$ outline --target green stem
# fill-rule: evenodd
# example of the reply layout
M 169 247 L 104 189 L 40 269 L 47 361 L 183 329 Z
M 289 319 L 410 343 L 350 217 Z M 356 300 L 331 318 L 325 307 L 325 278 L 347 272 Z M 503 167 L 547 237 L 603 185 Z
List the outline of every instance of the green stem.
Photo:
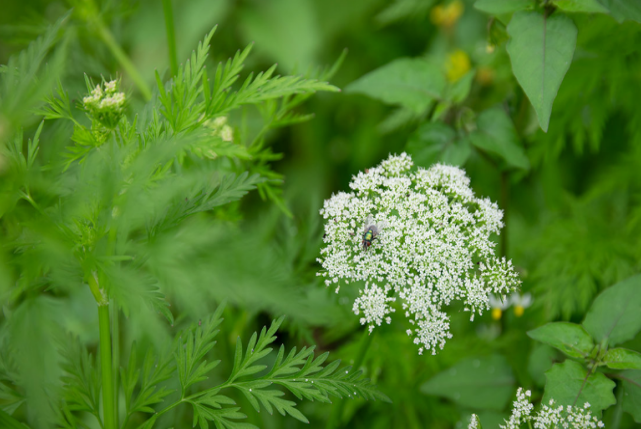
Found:
M 508 254 L 508 232 L 509 198 L 509 173 L 506 171 L 502 171 L 500 180 L 501 186 L 501 199 L 500 203 L 504 213 L 503 221 L 504 225 L 501 236 L 501 252 L 502 256 L 507 258 Z
M 172 6 L 172 0 L 163 0 L 163 11 L 164 13 L 168 47 L 171 73 L 173 77 L 177 76 L 178 72 L 178 65 L 176 49 L 176 45 Z
M 371 333 L 366 329 L 352 368 L 353 371 L 357 371 L 361 367 L 374 336 L 374 332 Z M 340 420 L 342 416 L 346 401 L 345 398 L 337 403 L 332 409 L 332 412 L 326 426 L 327 429 L 332 429 L 340 427 Z
M 151 91 L 134 65 L 119 45 L 110 31 L 97 16 L 92 22 L 97 30 L 100 37 L 117 60 L 134 82 L 146 100 L 147 101 L 151 100 L 152 95 Z
M 116 429 L 120 428 L 119 427 L 119 369 L 120 365 L 119 360 L 119 315 L 117 306 L 115 305 L 115 301 L 112 299 L 110 303 L 111 313 L 111 321 L 112 327 L 111 331 L 113 338 L 112 344 L 113 348 L 112 356 L 113 360 L 112 369 L 113 367 L 113 380 L 114 402 L 114 420 Z
M 113 380 L 110 327 L 109 304 L 98 304 L 99 319 L 100 343 L 100 357 L 102 377 L 102 384 L 104 429 L 116 429 L 115 420 L 114 391 Z

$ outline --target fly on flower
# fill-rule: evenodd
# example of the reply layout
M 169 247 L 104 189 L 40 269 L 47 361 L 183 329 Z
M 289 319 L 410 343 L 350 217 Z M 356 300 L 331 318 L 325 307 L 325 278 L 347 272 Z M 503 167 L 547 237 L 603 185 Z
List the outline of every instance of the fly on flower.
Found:
M 373 219 L 371 215 L 366 219 L 362 237 L 362 244 L 364 249 L 367 250 L 372 244 L 372 243 L 377 237 L 380 232 L 384 227 L 386 223 L 373 223 Z
M 443 310 L 454 301 L 461 301 L 472 317 L 489 308 L 489 294 L 507 295 L 521 284 L 511 261 L 496 256 L 491 236 L 501 231 L 503 214 L 496 204 L 485 198 L 478 198 L 470 187 L 470 180 L 462 169 L 437 163 L 428 169 L 414 168 L 410 155 L 404 154 L 391 156 L 378 165 L 356 175 L 350 183 L 351 192 L 340 192 L 325 201 L 321 214 L 326 220 L 321 256 L 318 260 L 324 269 L 319 275 L 325 277 L 327 286 L 344 281 L 365 283 L 354 303 L 353 310 L 370 329 L 391 321 L 391 314 L 400 309 L 412 326 L 407 331 L 419 348 L 418 353 L 428 350 L 435 354 L 451 336 L 449 317 Z

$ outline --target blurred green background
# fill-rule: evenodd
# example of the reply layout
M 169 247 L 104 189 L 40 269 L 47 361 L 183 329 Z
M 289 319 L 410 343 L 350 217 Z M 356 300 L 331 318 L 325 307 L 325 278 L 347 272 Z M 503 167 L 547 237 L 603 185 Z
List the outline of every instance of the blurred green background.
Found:
M 461 162 L 477 194 L 488 196 L 505 210 L 507 227 L 501 238 L 501 252 L 514 260 L 521 273 L 524 291 L 532 294 L 533 302 L 520 316 L 509 307 L 497 319 L 488 312 L 471 323 L 461 308 L 452 308 L 452 338 L 437 356 L 418 356 L 400 319 L 378 329 L 362 368 L 394 403 L 347 401 L 340 420 L 346 428 L 460 428 L 469 414 L 479 410 L 420 387 L 434 376 L 462 360 L 499 355 L 504 384 L 532 388 L 539 399 L 545 382 L 544 372 L 561 356 L 529 339 L 525 332 L 552 320 L 580 322 L 594 297 L 603 289 L 641 270 L 641 81 L 641 23 L 630 21 L 618 22 L 609 15 L 574 15 L 580 33 L 573 61 L 556 98 L 547 134 L 539 129 L 533 111 L 513 76 L 505 47 L 505 25 L 474 8 L 473 2 L 350 0 L 178 0 L 173 2 L 178 60 L 183 62 L 213 25 L 218 25 L 210 53 L 211 63 L 223 61 L 252 41 L 254 49 L 243 72 L 263 70 L 277 62 L 279 74 L 303 73 L 311 68 L 330 65 L 347 49 L 347 56 L 331 83 L 342 88 L 375 69 L 402 57 L 427 57 L 452 85 L 469 75 L 470 91 L 438 119 L 463 134 L 477 113 L 493 106 L 503 106 L 514 120 L 520 143 L 528 157 L 528 168 L 514 168 L 475 150 Z M 239 203 L 213 213 L 221 221 L 217 247 L 197 250 L 206 257 L 209 271 L 198 285 L 177 283 L 175 288 L 189 287 L 189 293 L 167 293 L 175 318 L 193 321 L 212 311 L 223 298 L 229 300 L 218 354 L 229 357 L 237 334 L 245 338 L 278 315 L 287 315 L 281 339 L 290 345 L 316 344 L 319 351 L 331 351 L 330 359 L 354 360 L 365 331 L 350 310 L 358 287 L 343 288 L 337 296 L 315 276 L 322 234 L 321 205 L 334 192 L 347 189 L 351 176 L 394 153 L 410 150 L 419 165 L 426 166 L 447 156 L 437 150 L 422 152 L 433 143 L 421 136 L 421 128 L 435 118 L 432 109 L 416 114 L 349 90 L 315 95 L 299 109 L 315 115 L 312 120 L 270 133 L 268 139 L 275 151 L 284 155 L 271 166 L 283 176 L 284 203 L 291 215 L 253 191 Z M 132 97 L 132 112 L 144 103 L 140 93 L 84 15 L 86 1 L 3 1 L 0 17 L 0 64 L 21 50 L 72 7 L 62 79 L 72 99 L 78 101 L 85 94 L 84 72 L 93 78 L 122 76 L 123 86 Z M 96 4 L 101 17 L 150 87 L 154 85 L 154 70 L 168 74 L 169 60 L 161 1 L 110 1 Z M 89 291 L 70 291 L 64 302 L 72 311 L 51 309 L 61 326 L 76 334 L 91 348 L 97 343 L 97 319 Z M 124 341 L 142 337 L 160 347 L 174 332 L 160 317 L 132 315 Z M 264 428 L 299 427 L 294 419 L 249 412 L 249 421 Z M 332 408 L 328 405 L 304 402 L 300 407 L 315 427 L 324 427 Z M 607 426 L 616 421 L 620 428 L 636 427 L 631 417 L 614 406 L 603 415 Z M 480 412 L 483 421 L 498 422 L 509 415 L 506 402 Z M 25 118 L 26 134 L 33 134 L 39 118 Z M 641 350 L 639 336 L 625 347 Z M 231 117 L 231 124 L 239 128 L 243 119 Z M 189 259 L 191 250 L 175 247 Z

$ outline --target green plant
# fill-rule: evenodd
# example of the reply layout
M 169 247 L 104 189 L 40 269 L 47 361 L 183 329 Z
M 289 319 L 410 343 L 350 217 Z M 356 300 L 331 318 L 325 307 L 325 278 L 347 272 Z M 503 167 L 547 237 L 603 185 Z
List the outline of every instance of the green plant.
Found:
M 568 418 L 589 396 L 591 414 L 611 429 L 638 427 L 640 333 L 606 343 L 588 320 L 604 321 L 609 312 L 622 314 L 612 298 L 596 313 L 605 294 L 641 273 L 641 145 L 640 74 L 641 18 L 637 0 L 358 0 L 242 0 L 6 0 L 0 14 L 0 414 L 0 428 L 51 428 L 65 425 L 98 429 L 104 421 L 102 385 L 113 386 L 114 423 L 138 428 L 166 408 L 154 427 L 192 427 L 213 412 L 220 422 L 269 428 L 284 427 L 450 429 L 467 426 L 471 414 L 487 429 L 513 424 L 532 428 L 552 413 Z M 402 301 L 365 301 L 358 290 L 377 291 L 354 278 L 336 294 L 317 275 L 326 232 L 319 211 L 332 194 L 349 191 L 353 176 L 402 151 L 410 155 L 418 171 L 440 163 L 463 169 L 474 194 L 496 201 L 504 226 L 486 239 L 498 258 L 512 261 L 525 295 L 487 297 L 490 308 L 470 323 L 463 294 L 442 305 L 452 337 L 434 356 L 420 356 L 408 341 L 407 324 L 381 322 L 403 314 Z M 254 395 L 226 383 L 234 368 L 236 340 L 242 338 L 242 359 L 252 333 L 285 315 L 274 344 L 288 351 L 314 345 L 318 356 L 328 352 L 373 381 L 394 402 L 332 397 L 331 389 L 322 394 L 333 402 L 299 400 L 287 387 L 267 386 Z M 395 232 L 413 221 L 402 216 L 386 231 L 375 212 L 361 212 L 345 229 L 346 265 L 367 269 L 362 261 L 398 248 L 403 261 L 426 267 L 447 248 L 424 243 L 433 229 L 418 228 L 412 232 L 422 259 Z M 102 372 L 100 320 L 89 282 L 101 301 L 103 288 L 110 301 L 101 312 L 103 337 L 111 336 L 111 377 Z M 178 354 L 189 335 L 210 351 L 199 361 Z M 250 383 L 267 375 L 279 356 L 276 350 L 254 363 L 268 368 L 231 383 Z M 281 404 L 286 415 L 252 410 L 262 395 Z M 310 423 L 291 418 L 281 400 L 292 401 Z M 573 358 L 562 335 L 591 352 Z M 217 24 L 210 48 L 191 49 Z M 222 320 L 212 341 L 208 324 L 215 311 Z M 359 317 L 381 323 L 371 334 L 359 324 Z M 192 362 L 191 375 L 209 377 L 183 389 Z M 344 59 L 340 68 L 318 69 L 335 58 Z M 220 94 L 213 88 L 224 80 L 232 84 Z M 251 45 L 251 53 L 237 52 L 238 44 Z M 382 278 L 387 267 L 370 261 Z M 406 201 L 400 194 L 390 204 L 401 207 Z M 471 255 L 468 273 L 480 269 Z M 384 292 L 389 277 L 375 282 Z M 353 311 L 354 302 L 362 304 L 358 318 Z M 265 81 L 265 71 L 279 65 Z M 371 225 L 372 238 L 362 239 Z
M 164 294 L 173 278 L 164 265 L 178 242 L 188 236 L 188 246 L 207 245 L 213 233 L 204 232 L 215 218 L 195 217 L 237 200 L 256 187 L 276 201 L 278 176 L 269 172 L 267 164 L 275 155 L 263 146 L 265 131 L 309 118 L 291 111 L 313 92 L 337 90 L 327 83 L 296 76 L 274 76 L 275 67 L 254 76 L 250 74 L 241 85 L 232 90 L 251 46 L 216 68 L 210 81 L 205 68 L 213 29 L 174 77 L 165 84 L 157 72 L 157 94 L 130 120 L 126 114 L 126 97 L 116 80 L 95 84 L 86 76 L 88 96 L 83 98 L 84 119 L 61 84 L 37 112 L 47 120 L 67 122 L 46 138 L 73 142 L 45 158 L 39 157 L 46 127 L 43 121 L 24 151 L 20 121 L 14 120 L 11 141 L 1 152 L 8 167 L 2 187 L 2 249 L 6 259 L 3 285 L 10 295 L 11 314 L 5 329 L 5 346 L 12 356 L 5 363 L 3 378 L 18 389 L 2 386 L 13 410 L 27 398 L 29 421 L 39 426 L 54 423 L 63 427 L 85 427 L 83 412 L 93 415 L 102 428 L 129 427 L 140 413 L 149 414 L 143 426 L 149 428 L 168 411 L 185 402 L 193 407 L 194 423 L 205 429 L 211 421 L 218 427 L 254 427 L 237 421 L 245 417 L 232 399 L 219 392 L 234 386 L 259 412 L 259 402 L 271 414 L 272 410 L 308 421 L 281 392 L 267 387 L 280 384 L 300 399 L 329 402 L 329 396 L 357 396 L 367 399 L 386 398 L 369 386 L 358 371 L 338 370 L 338 360 L 323 368 L 327 353 L 314 359 L 313 348 L 293 349 L 285 358 L 283 345 L 268 374 L 261 373 L 267 366 L 256 363 L 268 355 L 281 319 L 251 338 L 244 354 L 240 339 L 237 343 L 233 370 L 227 382 L 195 392 L 192 386 L 207 379 L 217 363 L 207 361 L 220 323 L 223 306 L 201 326 L 194 326 L 178 335 L 168 353 L 158 358 L 150 349 L 139 362 L 140 349 L 133 345 L 126 365 L 120 365 L 121 312 L 129 317 L 147 307 L 164 315 L 172 327 L 175 319 Z M 54 327 L 47 326 L 79 288 L 89 288 L 98 310 L 99 341 L 97 362 L 77 340 L 47 346 L 46 352 L 62 358 L 61 372 L 47 368 L 28 376 L 41 358 L 29 356 L 61 333 Z M 47 53 L 61 25 L 57 25 L 15 62 L 10 61 L 4 73 L 2 99 L 9 101 L 22 97 L 21 92 Z M 257 105 L 265 123 L 251 141 L 227 124 L 227 117 L 243 106 Z M 180 382 L 179 399 L 159 412 L 151 408 L 174 393 L 165 383 L 177 377 Z M 124 418 L 119 411 L 121 390 L 125 397 Z M 196 262 L 185 268 L 203 271 L 203 264 Z M 43 382 L 53 386 L 42 389 Z

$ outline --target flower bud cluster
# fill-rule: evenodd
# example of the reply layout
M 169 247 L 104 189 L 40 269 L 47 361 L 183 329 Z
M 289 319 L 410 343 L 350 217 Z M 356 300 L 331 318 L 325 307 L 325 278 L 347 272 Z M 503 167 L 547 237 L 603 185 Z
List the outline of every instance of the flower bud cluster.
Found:
M 393 303 L 400 298 L 400 305 L 413 327 L 408 332 L 419 347 L 419 353 L 429 349 L 434 355 L 450 336 L 448 316 L 442 308 L 460 300 L 473 315 L 489 308 L 489 294 L 505 295 L 516 289 L 520 281 L 510 261 L 495 256 L 495 244 L 490 238 L 490 234 L 498 234 L 502 226 L 502 212 L 490 199 L 476 198 L 463 169 L 439 164 L 426 169 L 414 169 L 411 157 L 404 153 L 390 157 L 378 166 L 360 173 L 350 183 L 353 193 L 340 192 L 325 202 L 320 214 L 326 219 L 324 244 L 319 261 L 325 270 L 318 275 L 325 276 L 327 285 L 343 283 L 362 281 L 366 285 L 352 307 L 362 324 L 368 324 L 371 330 L 384 321 L 390 324 Z M 364 233 L 369 229 L 377 233 L 371 242 L 364 242 Z
M 592 416 L 589 403 L 584 403 L 583 407 L 573 406 L 554 406 L 554 399 L 550 400 L 549 405 L 543 405 L 537 413 L 532 415 L 533 406 L 530 401 L 531 393 L 529 390 L 524 392 L 520 387 L 517 392 L 517 399 L 513 404 L 512 414 L 509 420 L 505 420 L 506 425 L 500 425 L 500 429 L 519 429 L 523 423 L 533 424 L 533 429 L 593 429 L 606 427 L 596 416 Z M 472 420 L 478 421 L 478 417 L 474 415 Z
M 231 126 L 227 124 L 228 116 L 221 116 L 211 120 L 207 120 L 202 125 L 211 130 L 210 134 L 219 137 L 224 141 L 228 141 L 229 142 L 233 141 L 233 130 Z
M 97 121 L 103 126 L 111 129 L 115 128 L 120 118 L 124 112 L 126 98 L 124 93 L 118 91 L 118 81 L 114 80 L 109 82 L 104 82 L 95 86 L 89 95 L 83 98 L 83 105 L 85 109 L 93 119 Z

